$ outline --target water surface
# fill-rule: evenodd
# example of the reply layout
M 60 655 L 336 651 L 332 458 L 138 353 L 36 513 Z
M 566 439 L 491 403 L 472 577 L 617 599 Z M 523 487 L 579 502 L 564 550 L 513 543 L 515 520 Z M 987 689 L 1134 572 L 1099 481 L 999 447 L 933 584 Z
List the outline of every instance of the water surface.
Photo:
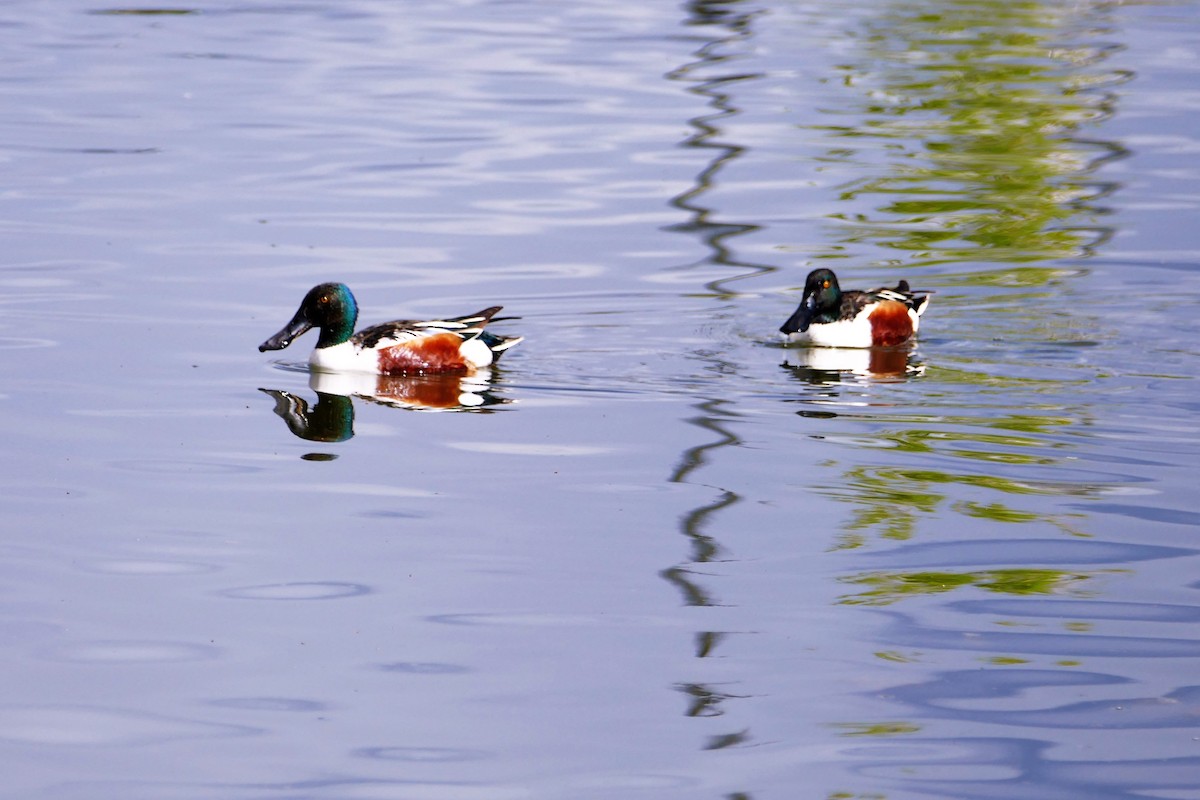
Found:
M 57 798 L 810 797 L 831 798 L 1187 797 L 1200 782 L 1197 739 L 1196 360 L 1195 133 L 1198 21 L 1194 3 L 956 2 L 575 4 L 461 2 L 409 7 L 382 2 L 109 6 L 10 2 L 0 14 L 3 66 L 0 347 L 4 429 L 0 731 L 5 796 Z M 362 383 L 314 379 L 302 367 L 312 336 L 275 355 L 256 352 L 313 283 L 348 282 L 368 322 L 506 306 L 503 332 L 528 337 L 487 377 Z M 936 293 L 914 350 L 881 354 L 782 350 L 773 338 L 817 265 L 861 289 L 903 279 Z

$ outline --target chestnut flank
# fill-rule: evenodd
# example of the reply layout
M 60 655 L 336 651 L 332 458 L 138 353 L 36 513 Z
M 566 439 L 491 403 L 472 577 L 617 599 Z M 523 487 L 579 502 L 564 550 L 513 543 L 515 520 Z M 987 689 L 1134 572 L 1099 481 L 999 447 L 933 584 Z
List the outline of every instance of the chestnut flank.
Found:
M 869 318 L 871 325 L 873 346 L 892 346 L 900 344 L 908 340 L 913 335 L 913 325 L 907 306 L 900 302 L 889 300 L 884 300 L 876 305 Z
M 387 348 L 379 351 L 379 373 L 391 375 L 401 375 L 466 373 L 472 370 L 462 355 L 460 349 L 462 339 L 454 333 L 439 333 Z

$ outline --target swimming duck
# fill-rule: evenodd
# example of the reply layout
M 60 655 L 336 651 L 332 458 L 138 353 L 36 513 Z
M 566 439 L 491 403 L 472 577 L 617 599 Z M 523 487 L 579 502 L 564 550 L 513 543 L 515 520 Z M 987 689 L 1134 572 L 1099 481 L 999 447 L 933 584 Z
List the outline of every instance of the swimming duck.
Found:
M 340 283 L 323 283 L 310 289 L 293 317 L 285 327 L 258 347 L 261 352 L 286 348 L 298 336 L 314 327 L 319 328 L 319 338 L 308 362 L 314 369 L 333 372 L 346 371 L 392 375 L 465 374 L 490 365 L 503 353 L 521 341 L 523 337 L 500 337 L 484 331 L 484 327 L 502 308 L 497 306 L 464 316 L 430 321 L 392 321 L 354 332 L 358 311 L 356 300 L 348 287 Z
M 907 281 L 901 280 L 895 288 L 880 288 L 868 291 L 842 290 L 835 275 L 830 269 L 815 269 L 808 275 L 800 305 L 780 329 L 786 343 L 810 344 L 819 346 L 859 348 L 902 345 L 916 335 L 920 317 L 928 306 L 929 293 L 912 291 Z

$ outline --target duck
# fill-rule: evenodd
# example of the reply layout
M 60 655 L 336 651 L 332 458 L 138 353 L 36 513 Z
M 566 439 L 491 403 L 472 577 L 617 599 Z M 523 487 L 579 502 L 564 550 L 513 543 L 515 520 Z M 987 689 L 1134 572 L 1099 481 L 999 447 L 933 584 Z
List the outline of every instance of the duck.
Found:
M 901 280 L 895 288 L 880 288 L 867 291 L 841 289 L 837 277 L 831 269 L 821 268 L 808 273 L 800 306 L 780 328 L 785 344 L 804 344 L 817 346 L 854 348 L 889 347 L 905 344 L 917 334 L 920 318 L 928 306 L 930 292 L 911 289 L 907 281 Z
M 468 374 L 491 365 L 506 351 L 522 341 L 524 337 L 501 337 L 483 330 L 502 308 L 496 305 L 468 315 L 425 321 L 398 320 L 372 326 L 355 333 L 358 311 L 357 301 L 346 284 L 330 282 L 317 285 L 308 291 L 291 320 L 277 333 L 258 346 L 260 352 L 285 349 L 296 338 L 312 328 L 318 328 L 319 336 L 308 363 L 315 370 L 329 372 L 356 372 L 392 375 Z

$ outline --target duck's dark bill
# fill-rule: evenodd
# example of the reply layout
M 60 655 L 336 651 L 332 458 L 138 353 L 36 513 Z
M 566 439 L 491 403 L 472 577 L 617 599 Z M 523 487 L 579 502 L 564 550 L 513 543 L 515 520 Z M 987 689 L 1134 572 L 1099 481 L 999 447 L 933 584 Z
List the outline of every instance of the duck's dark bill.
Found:
M 780 331 L 785 334 L 789 334 L 807 331 L 813 317 L 815 308 L 815 298 L 811 295 L 806 297 L 790 318 L 781 326 Z
M 280 350 L 289 346 L 294 338 L 304 333 L 312 327 L 311 323 L 304 319 L 298 314 L 284 328 L 264 342 L 258 346 L 259 351 Z

